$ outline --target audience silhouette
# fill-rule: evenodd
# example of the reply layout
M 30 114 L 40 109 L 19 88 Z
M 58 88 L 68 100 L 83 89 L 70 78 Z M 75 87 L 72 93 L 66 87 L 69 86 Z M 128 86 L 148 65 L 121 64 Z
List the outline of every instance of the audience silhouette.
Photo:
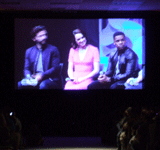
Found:
M 117 136 L 117 142 L 118 150 L 159 150 L 160 148 L 160 124 L 160 114 L 158 110 L 158 112 L 154 109 L 152 108 L 142 107 L 140 112 L 136 111 L 131 107 L 130 107 L 125 110 L 123 118 L 121 119 L 117 125 L 117 126 L 119 130 Z
M 158 107 L 152 108 L 143 107 L 141 108 L 127 107 L 124 111 L 122 118 L 118 122 L 116 125 L 118 129 L 117 138 L 117 145 L 118 149 L 116 150 L 159 150 L 160 148 L 160 111 Z M 4 147 L 10 150 L 11 149 L 16 150 L 21 149 L 25 147 L 38 147 L 43 146 L 44 141 L 42 137 L 41 132 L 38 126 L 34 123 L 29 125 L 28 126 L 27 134 L 25 138 L 26 138 L 26 143 L 22 135 L 22 124 L 19 118 L 17 118 L 16 113 L 14 110 L 9 107 L 3 107 L 3 109 L 0 109 L 0 148 Z

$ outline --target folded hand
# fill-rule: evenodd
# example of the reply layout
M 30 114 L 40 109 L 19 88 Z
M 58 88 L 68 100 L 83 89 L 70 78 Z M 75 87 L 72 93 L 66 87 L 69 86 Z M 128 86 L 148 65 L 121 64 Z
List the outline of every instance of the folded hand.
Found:
M 42 75 L 41 73 L 37 73 L 37 74 L 32 75 L 32 78 L 35 78 L 39 83 L 41 81 L 43 76 Z
M 105 74 L 101 74 L 103 75 L 99 75 L 98 80 L 101 84 L 102 83 L 111 82 L 111 78 L 106 76 Z

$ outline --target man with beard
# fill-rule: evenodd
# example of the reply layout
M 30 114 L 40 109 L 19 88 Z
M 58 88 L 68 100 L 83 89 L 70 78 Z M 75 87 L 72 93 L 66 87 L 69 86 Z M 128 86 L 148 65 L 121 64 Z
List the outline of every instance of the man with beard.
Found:
M 53 46 L 54 45 L 47 44 L 48 34 L 45 26 L 39 25 L 40 26 L 35 26 L 31 31 L 31 36 L 32 40 L 36 43 L 36 45 L 27 49 L 25 55 L 24 75 L 25 77 L 26 78 L 19 82 L 18 83 L 18 89 L 32 89 L 30 88 L 37 89 L 55 89 L 59 88 L 59 69 L 60 55 L 58 50 L 57 47 Z
M 136 53 L 133 50 L 126 46 L 126 41 L 125 34 L 122 32 L 115 32 L 113 36 L 114 44 L 117 48 L 116 52 L 111 52 L 109 59 L 107 70 L 104 74 L 99 75 L 98 80 L 92 83 L 88 86 L 88 89 L 125 89 L 124 84 L 129 77 L 136 77 L 138 76 L 139 66 L 138 61 L 138 57 Z

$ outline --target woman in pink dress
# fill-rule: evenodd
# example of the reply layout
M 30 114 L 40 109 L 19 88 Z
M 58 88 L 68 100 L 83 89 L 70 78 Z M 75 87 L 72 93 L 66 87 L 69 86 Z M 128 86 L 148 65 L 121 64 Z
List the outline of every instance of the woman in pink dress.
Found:
M 64 88 L 66 90 L 86 90 L 88 85 L 94 80 L 91 78 L 99 72 L 99 64 L 100 60 L 99 56 L 99 52 L 98 48 L 90 44 L 87 44 L 87 40 L 86 37 L 83 32 L 79 29 L 75 29 L 73 32 L 74 37 L 74 41 L 72 44 L 72 48 L 70 49 L 68 61 L 68 75 L 70 79 L 66 84 Z

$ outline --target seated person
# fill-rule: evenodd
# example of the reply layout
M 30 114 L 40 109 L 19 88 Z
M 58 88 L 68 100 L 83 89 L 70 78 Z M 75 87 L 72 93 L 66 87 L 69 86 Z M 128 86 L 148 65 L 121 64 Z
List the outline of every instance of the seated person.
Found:
M 67 90 L 86 90 L 88 85 L 93 82 L 93 78 L 99 71 L 99 64 L 100 60 L 99 57 L 99 53 L 98 48 L 92 45 L 87 43 L 87 39 L 84 33 L 79 29 L 76 29 L 73 31 L 74 41 L 72 45 L 72 48 L 70 49 L 68 61 L 68 75 L 70 79 L 66 84 L 64 89 Z
M 23 81 L 18 82 L 18 89 L 28 89 L 32 88 L 32 89 L 36 88 L 41 89 L 55 89 L 59 88 L 59 69 L 60 55 L 58 50 L 57 47 L 53 46 L 54 45 L 47 44 L 48 34 L 46 29 L 45 26 L 43 26 L 39 25 L 34 27 L 31 32 L 31 37 L 33 41 L 34 41 L 36 45 L 26 50 L 25 59 L 24 73 L 25 79 L 21 80 Z
M 144 86 L 142 81 L 144 81 L 145 75 L 145 66 L 143 66 L 143 68 L 139 71 L 138 76 L 139 77 L 135 78 L 132 77 L 127 80 L 124 85 L 125 85 L 125 89 L 127 90 L 132 89 L 142 89 L 143 87 Z
M 106 74 L 100 74 L 97 81 L 96 81 L 92 83 L 88 86 L 88 89 L 124 89 L 124 84 L 128 78 L 133 76 L 137 77 L 139 69 L 138 58 L 137 54 L 131 49 L 125 45 L 126 43 L 125 34 L 122 32 L 115 32 L 113 36 L 114 44 L 117 48 L 117 51 L 110 54 L 107 70 L 105 73 Z

